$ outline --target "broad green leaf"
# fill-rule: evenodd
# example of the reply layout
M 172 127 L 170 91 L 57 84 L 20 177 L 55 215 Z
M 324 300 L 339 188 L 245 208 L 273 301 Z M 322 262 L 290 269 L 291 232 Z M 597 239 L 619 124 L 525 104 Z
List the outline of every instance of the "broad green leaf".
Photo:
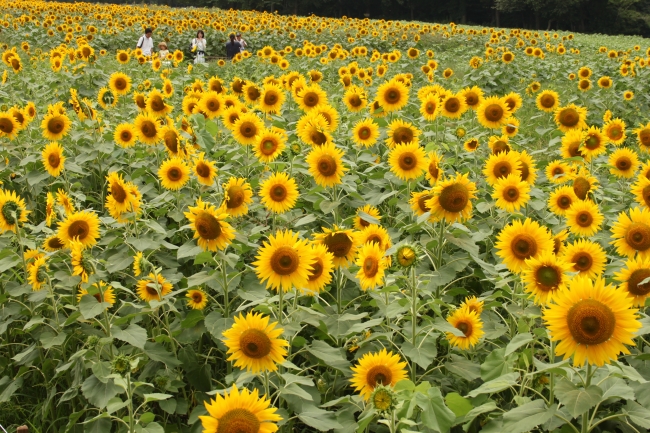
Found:
M 10 384 L 6 386 L 0 394 L 0 403 L 8 402 L 14 393 L 22 386 L 23 382 L 23 378 L 19 377 L 11 382 Z
M 147 333 L 145 329 L 133 323 L 131 323 L 128 327 L 123 330 L 115 325 L 112 329 L 112 336 L 117 339 L 128 343 L 129 344 L 142 350 L 144 350 L 144 346 L 147 340 Z
M 481 366 L 481 375 L 482 379 L 488 381 L 499 377 L 513 371 L 512 364 L 514 361 L 514 356 L 509 359 L 505 358 L 505 348 L 501 348 L 490 352 Z
M 446 395 L 444 400 L 448 408 L 458 417 L 463 417 L 468 413 L 474 408 L 470 401 L 459 394 L 455 392 L 451 392 Z
M 609 398 L 616 398 L 628 400 L 635 400 L 635 394 L 633 389 L 622 379 L 614 377 L 609 377 L 601 383 L 599 385 L 603 392 L 602 397 L 602 401 L 603 401 Z
M 108 379 L 106 383 L 102 383 L 95 375 L 91 375 L 86 379 L 82 385 L 82 393 L 90 403 L 99 408 L 102 409 L 106 406 L 109 400 L 124 390 L 115 384 L 113 379 Z
M 107 418 L 100 418 L 84 425 L 84 433 L 103 433 L 110 432 L 111 428 L 111 420 Z
M 153 342 L 146 342 L 144 346 L 144 351 L 152 360 L 161 362 L 165 364 L 168 368 L 174 368 L 180 365 L 180 362 L 172 353 L 168 352 L 162 344 Z
M 506 357 L 515 351 L 520 347 L 525 345 L 532 341 L 533 341 L 533 335 L 529 333 L 522 333 L 517 335 L 507 344 L 504 355 Z
M 84 318 L 84 319 L 88 320 L 93 318 L 102 313 L 106 308 L 110 308 L 110 304 L 106 302 L 98 302 L 96 298 L 90 295 L 84 295 L 81 299 L 79 306 L 79 310 Z
M 628 400 L 626 405 L 622 411 L 627 414 L 632 422 L 637 425 L 646 429 L 650 429 L 650 409 L 646 408 L 642 406 L 636 402 Z
M 307 404 L 302 404 L 302 410 L 298 414 L 298 418 L 307 425 L 321 431 L 328 431 L 334 429 L 342 428 L 342 424 L 339 424 L 334 413 L 326 411 L 315 406 Z
M 144 394 L 145 399 L 145 403 L 147 402 L 160 401 L 169 399 L 173 397 L 173 396 L 169 394 L 157 393 L 153 393 L 151 394 Z
M 479 387 L 469 392 L 468 395 L 470 397 L 475 397 L 481 394 L 490 394 L 502 391 L 512 386 L 516 385 L 517 381 L 519 378 L 519 373 L 509 373 L 487 382 L 483 384 Z
M 307 348 L 307 351 L 322 361 L 327 365 L 342 371 L 346 375 L 350 375 L 350 364 L 345 357 L 343 349 L 331 347 L 323 341 L 319 340 L 314 340 L 309 348 Z
M 458 376 L 467 380 L 474 380 L 480 378 L 480 365 L 468 360 L 460 355 L 451 354 L 450 357 L 451 361 L 445 363 L 445 368 Z
M 430 366 L 437 355 L 437 340 L 436 338 L 438 334 L 432 335 L 430 334 L 427 338 L 423 340 L 415 347 L 410 342 L 406 341 L 402 343 L 402 350 L 406 357 L 413 361 L 422 368 L 425 369 Z
M 432 387 L 427 390 L 427 394 L 416 392 L 414 397 L 417 405 L 421 408 L 422 412 L 421 416 L 424 425 L 433 430 L 441 433 L 445 433 L 449 431 L 456 417 L 453 411 L 448 408 L 445 404 L 439 389 L 435 387 Z
M 203 251 L 201 247 L 198 246 L 194 240 L 190 240 L 182 245 L 177 251 L 177 259 L 181 259 L 183 258 L 195 256 L 199 254 Z
M 574 418 L 582 414 L 595 405 L 600 402 L 604 391 L 596 385 L 591 385 L 587 388 L 577 387 L 567 380 L 563 380 L 558 382 L 555 388 L 555 393 L 558 399 L 568 410 Z
M 529 432 L 539 425 L 543 424 L 549 420 L 553 415 L 553 411 L 549 410 L 546 406 L 543 400 L 536 400 L 506 412 L 503 416 L 503 425 L 502 423 L 503 432 L 512 433 L 520 433 Z

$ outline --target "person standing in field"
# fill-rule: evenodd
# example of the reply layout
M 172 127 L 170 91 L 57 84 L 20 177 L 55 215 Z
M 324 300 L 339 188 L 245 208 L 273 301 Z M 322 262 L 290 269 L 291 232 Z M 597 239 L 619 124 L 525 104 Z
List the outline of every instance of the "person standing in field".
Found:
M 241 45 L 241 49 L 240 50 L 241 52 L 245 51 L 247 47 L 247 43 L 242 37 L 241 33 L 236 34 L 236 38 L 237 42 Z
M 136 48 L 140 48 L 145 56 L 151 56 L 153 49 L 154 43 L 152 37 L 152 32 L 153 32 L 151 28 L 146 28 L 144 36 L 143 34 L 138 41 Z
M 230 41 L 226 43 L 226 56 L 230 61 L 236 54 L 240 53 L 241 49 L 241 45 L 235 39 L 235 35 L 234 33 L 229 35 Z
M 196 37 L 191 42 L 191 51 L 196 52 L 196 56 L 193 63 L 205 63 L 204 58 L 207 44 L 203 30 L 198 30 Z

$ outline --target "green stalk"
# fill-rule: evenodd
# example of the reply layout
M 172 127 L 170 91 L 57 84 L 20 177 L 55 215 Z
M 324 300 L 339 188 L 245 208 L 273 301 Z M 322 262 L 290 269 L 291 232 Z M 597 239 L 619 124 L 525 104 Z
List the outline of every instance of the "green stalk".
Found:
M 582 420 L 581 433 L 589 433 L 589 409 L 582 414 Z M 587 388 L 590 386 L 592 375 L 592 368 L 590 363 L 587 363 L 587 371 L 586 378 L 584 386 Z
M 412 294 L 411 292 L 412 302 L 412 342 L 414 349 L 417 345 L 416 336 L 417 314 L 417 281 L 415 273 L 415 267 L 411 267 L 411 286 Z M 412 361 L 411 371 L 412 381 L 414 383 L 416 383 L 416 371 L 417 367 L 415 361 Z
M 553 371 L 550 372 L 549 385 L 549 404 L 553 404 L 554 400 L 554 375 Z M 553 364 L 555 359 L 555 341 L 551 341 L 551 345 L 549 359 L 550 357 L 550 363 Z

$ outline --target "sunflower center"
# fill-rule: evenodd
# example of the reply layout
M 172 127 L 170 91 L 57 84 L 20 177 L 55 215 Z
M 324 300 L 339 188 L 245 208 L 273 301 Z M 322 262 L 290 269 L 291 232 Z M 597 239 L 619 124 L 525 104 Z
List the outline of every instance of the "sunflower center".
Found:
M 558 207 L 564 210 L 568 209 L 571 206 L 572 202 L 571 198 L 568 196 L 564 195 L 560 197 L 559 197 L 557 201 L 557 203 Z
M 497 178 L 506 177 L 511 173 L 513 168 L 512 168 L 511 164 L 507 161 L 500 161 L 494 165 L 493 172 L 494 176 Z
M 637 222 L 633 222 L 629 227 L 625 236 L 625 239 L 628 245 L 638 251 L 644 251 L 650 248 L 650 226 L 644 223 Z
M 650 291 L 650 282 L 642 283 L 645 279 L 650 278 L 650 269 L 638 269 L 633 272 L 630 276 L 628 280 L 628 291 L 632 294 L 636 296 L 642 296 L 647 295 Z
M 588 89 L 590 86 L 590 84 L 588 80 L 584 79 L 580 81 L 580 88 L 583 89 Z
M 431 162 L 429 165 L 429 173 L 434 180 L 437 180 L 439 175 L 439 168 L 435 162 Z
M 50 166 L 54 168 L 58 168 L 60 163 L 60 158 L 58 154 L 56 153 L 50 153 L 48 156 L 48 162 Z
M 590 227 L 593 222 L 593 217 L 590 212 L 586 211 L 582 211 L 577 214 L 576 219 L 577 224 L 582 227 Z
M 264 103 L 267 105 L 274 105 L 278 100 L 278 95 L 273 92 L 267 92 L 264 98 Z
M 177 167 L 173 167 L 168 170 L 167 175 L 167 176 L 170 180 L 174 182 L 179 181 L 182 177 L 182 171 Z
M 196 165 L 196 171 L 200 177 L 205 178 L 209 178 L 211 173 L 211 170 L 209 165 L 203 162 L 198 162 Z
M 120 77 L 115 80 L 114 83 L 115 88 L 121 91 L 126 89 L 127 85 L 127 84 L 126 80 Z
M 242 350 L 247 357 L 258 359 L 265 357 L 271 352 L 272 346 L 271 340 L 263 330 L 255 329 L 247 329 L 241 334 L 239 343 Z
M 418 198 L 418 207 L 419 207 L 421 211 L 425 213 L 430 211 L 431 209 L 425 203 L 433 197 L 429 193 Z
M 457 323 L 455 327 L 462 332 L 467 337 L 471 335 L 473 330 L 472 325 L 471 323 L 464 321 L 460 321 L 462 322 Z
M 509 146 L 506 142 L 502 140 L 498 140 L 493 143 L 492 150 L 493 154 L 498 154 L 502 152 L 506 152 L 506 153 L 510 151 L 510 147 Z
M 553 175 L 555 176 L 564 175 L 564 171 L 562 167 L 555 167 L 552 172 Z
M 401 169 L 406 171 L 411 170 L 417 167 L 417 162 L 418 162 L 417 158 L 415 154 L 411 152 L 405 152 L 400 155 L 398 160 L 398 164 Z
M 202 302 L 203 301 L 203 297 L 201 293 L 197 291 L 195 291 L 191 296 L 193 302 L 197 303 L 197 304 Z
M 127 198 L 127 193 L 125 189 L 118 183 L 115 183 L 111 185 L 111 194 L 114 199 L 119 203 L 121 203 L 121 204 L 125 202 Z
M 49 132 L 56 134 L 58 134 L 62 132 L 64 128 L 64 124 L 63 120 L 58 117 L 53 117 L 55 118 L 50 119 L 47 125 L 47 128 Z
M 650 146 L 650 129 L 642 129 L 638 134 L 638 138 L 641 145 L 646 146 Z
M 241 408 L 233 409 L 225 413 L 219 420 L 216 433 L 258 433 L 261 424 L 256 415 L 247 409 Z
M 150 100 L 150 105 L 152 109 L 154 112 L 163 111 L 165 110 L 165 106 L 164 102 L 160 96 L 156 95 Z
M 345 258 L 349 252 L 353 245 L 353 243 L 348 236 L 344 233 L 334 233 L 336 234 L 331 234 L 326 237 L 323 242 L 328 248 L 328 251 L 332 253 L 335 257 L 340 258 Z
M 244 190 L 241 186 L 235 185 L 228 188 L 227 193 L 227 197 L 226 204 L 227 208 L 231 209 L 236 208 L 242 205 L 245 199 L 245 194 Z
M 54 237 L 48 241 L 48 246 L 49 248 L 57 250 L 62 248 L 64 245 L 58 237 Z
M 500 105 L 496 104 L 490 104 L 485 110 L 485 116 L 489 121 L 494 122 L 500 121 L 503 117 L 504 115 L 504 111 L 502 107 Z
M 400 99 L 401 95 L 400 91 L 396 89 L 391 89 L 385 94 L 385 98 L 388 103 L 393 104 L 397 103 Z
M 567 314 L 567 325 L 574 339 L 578 344 L 593 345 L 597 345 L 608 341 L 615 331 L 616 323 L 616 317 L 610 308 L 606 305 L 594 299 L 583 299 L 570 308 Z
M 624 171 L 630 169 L 632 165 L 632 162 L 629 157 L 619 157 L 616 161 L 615 166 L 616 164 L 616 168 L 622 171 Z
M 384 385 L 388 385 L 392 383 L 392 378 L 393 374 L 390 368 L 384 365 L 376 365 L 369 370 L 366 376 L 366 380 L 369 385 L 373 388 L 380 384 Z
M 555 267 L 551 266 L 541 266 L 536 273 L 536 278 L 537 286 L 543 290 L 548 291 L 556 289 L 561 280 L 561 275 Z
M 308 107 L 315 107 L 319 102 L 319 97 L 317 93 L 313 92 L 307 92 L 303 97 L 303 103 Z
M 520 194 L 518 188 L 515 186 L 510 186 L 505 189 L 503 193 L 503 197 L 506 201 L 511 202 L 516 202 L 518 199 Z
M 593 135 L 590 135 L 586 138 L 585 143 L 585 147 L 586 147 L 591 150 L 597 149 L 600 145 L 600 140 L 597 136 Z
M 369 278 L 373 277 L 378 273 L 379 269 L 379 264 L 377 260 L 373 257 L 368 257 L 364 260 L 363 265 L 363 271 L 365 276 Z
M 143 95 L 137 95 L 135 101 L 139 108 L 145 109 L 144 108 L 146 107 L 146 102 Z
M 430 102 L 430 101 L 425 104 L 425 110 L 427 114 L 432 115 L 435 113 L 436 108 L 436 104 L 434 102 Z
M 255 101 L 260 97 L 260 93 L 258 89 L 254 87 L 250 87 L 247 92 L 247 95 L 250 100 Z
M 155 124 L 151 121 L 147 120 L 143 122 L 142 122 L 140 126 L 140 130 L 143 135 L 148 138 L 152 138 L 156 136 L 157 133 Z
M 278 145 L 274 140 L 270 138 L 267 138 L 262 141 L 260 148 L 261 153 L 267 156 L 272 155 L 276 150 L 278 146 Z
M 292 274 L 298 268 L 300 259 L 298 255 L 294 249 L 288 246 L 281 246 L 274 252 L 271 258 L 271 267 L 276 274 L 283 276 Z
M 547 94 L 543 96 L 542 96 L 540 100 L 540 104 L 545 108 L 552 108 L 555 104 L 556 101 L 554 96 L 552 95 Z
M 317 258 L 315 263 L 312 264 L 312 270 L 309 276 L 309 281 L 314 281 L 318 279 L 323 273 L 324 269 L 323 262 L 320 258 Z
M 242 135 L 246 138 L 250 138 L 254 137 L 257 133 L 257 128 L 255 124 L 252 122 L 246 121 L 244 122 L 243 122 L 239 129 L 240 129 L 241 136 Z
M 589 181 L 583 177 L 578 177 L 574 179 L 573 186 L 574 191 L 577 197 L 583 200 L 586 198 L 589 191 L 591 187 L 591 185 Z
M 362 105 L 362 101 L 360 97 L 357 95 L 353 95 L 348 98 L 348 103 L 353 107 L 358 107 Z
M 287 198 L 288 192 L 286 188 L 282 185 L 278 184 L 279 185 L 274 185 L 271 190 L 271 199 L 277 202 L 281 202 L 285 200 Z
M 466 186 L 459 183 L 455 183 L 446 187 L 442 190 L 438 199 L 440 206 L 445 210 L 452 213 L 459 212 L 465 209 L 469 201 L 469 191 Z
M 204 239 L 208 240 L 212 240 L 216 239 L 220 236 L 222 232 L 222 228 L 220 223 L 218 219 L 211 214 L 207 212 L 202 212 L 195 216 L 194 224 L 199 235 Z
M 130 131 L 126 130 L 125 130 L 121 132 L 120 136 L 121 140 L 125 142 L 129 142 L 132 138 L 132 134 Z
M 537 244 L 535 238 L 527 234 L 519 234 L 514 237 L 511 243 L 511 249 L 514 256 L 520 260 L 524 260 L 529 258 L 533 256 L 537 253 Z
M 68 230 L 68 234 L 71 239 L 78 238 L 79 241 L 83 241 L 89 233 L 90 228 L 87 222 L 79 220 L 80 221 L 75 221 L 69 226 Z M 3 210 L 4 212 L 4 207 Z
M 323 133 L 319 131 L 313 131 L 310 135 L 310 137 L 313 143 L 319 146 L 325 144 L 327 141 L 327 136 Z
M 363 126 L 358 132 L 358 136 L 362 139 L 367 139 L 370 135 L 370 128 Z
M 397 144 L 401 144 L 408 143 L 413 141 L 414 135 L 413 130 L 407 127 L 398 127 L 393 133 L 393 141 Z
M 176 132 L 172 130 L 165 132 L 164 139 L 165 146 L 172 152 L 175 153 L 179 152 L 178 151 L 178 138 Z
M 317 167 L 318 171 L 322 176 L 327 177 L 333 176 L 337 172 L 337 168 L 338 168 L 336 159 L 330 155 L 323 155 L 319 157 L 317 163 Z
M 591 255 L 585 252 L 579 252 L 573 256 L 572 260 L 571 260 L 574 264 L 574 269 L 579 270 L 577 271 L 583 272 L 587 271 L 592 267 L 593 261 Z
M 610 138 L 615 139 L 619 139 L 617 138 L 621 137 L 622 133 L 621 129 L 618 127 L 613 127 L 609 130 L 609 134 Z
M 472 106 L 476 105 L 478 102 L 479 101 L 478 97 L 479 96 L 474 93 L 467 93 L 466 95 L 465 93 L 465 98 L 467 105 Z
M 574 108 L 568 108 L 561 111 L 559 115 L 559 120 L 562 125 L 568 127 L 573 127 L 577 125 L 579 121 L 579 114 Z
M 450 98 L 448 98 L 444 105 L 445 105 L 446 112 L 447 111 L 451 113 L 455 113 L 459 111 L 460 109 L 460 104 L 458 99 L 454 97 Z

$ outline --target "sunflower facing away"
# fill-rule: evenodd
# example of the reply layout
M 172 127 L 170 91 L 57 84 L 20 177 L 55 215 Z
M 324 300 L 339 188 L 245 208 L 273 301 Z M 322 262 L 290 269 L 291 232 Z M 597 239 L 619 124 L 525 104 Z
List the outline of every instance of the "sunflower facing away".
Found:
M 231 328 L 223 332 L 224 342 L 228 349 L 229 356 L 228 361 L 235 361 L 235 366 L 256 374 L 267 371 L 277 371 L 277 364 L 284 362 L 287 354 L 285 347 L 289 346 L 288 342 L 281 338 L 283 328 L 276 328 L 277 322 L 269 323 L 269 317 L 258 313 L 249 312 L 244 317 L 244 313 L 234 317 L 234 323 Z
M 507 267 L 513 272 L 518 273 L 526 268 L 525 259 L 537 258 L 545 251 L 552 251 L 554 246 L 551 237 L 546 228 L 540 226 L 538 222 L 527 218 L 524 222 L 520 220 L 515 220 L 510 224 L 503 228 L 498 236 L 498 240 L 495 246 L 498 250 L 497 255 L 502 258 Z
M 452 313 L 447 319 L 450 324 L 464 334 L 463 336 L 457 336 L 450 332 L 445 334 L 450 344 L 463 350 L 467 350 L 477 344 L 479 340 L 484 334 L 482 321 L 480 320 L 479 313 L 470 309 L 469 306 L 463 306 Z
M 581 275 L 593 279 L 602 274 L 604 270 L 607 260 L 606 253 L 600 245 L 592 241 L 584 239 L 580 239 L 568 245 L 562 253 L 563 261 L 573 264 L 572 270 L 577 272 Z
M 640 258 L 644 259 L 650 257 L 650 211 L 646 208 L 642 208 L 634 207 L 629 212 L 629 216 L 624 212 L 620 213 L 617 220 L 611 228 L 612 236 L 614 240 L 611 242 L 616 248 L 618 254 L 625 257 L 632 258 L 636 255 Z
M 643 307 L 650 293 L 650 282 L 643 282 L 650 277 L 650 258 L 645 259 L 637 258 L 635 259 L 630 259 L 626 262 L 625 267 L 620 272 L 615 274 L 615 279 L 621 283 L 620 286 L 621 290 L 627 293 L 633 300 L 633 306 L 638 307 Z
M 214 205 L 204 202 L 199 198 L 194 207 L 190 206 L 189 211 L 184 213 L 185 217 L 190 221 L 190 227 L 195 231 L 194 238 L 197 239 L 197 244 L 205 251 L 216 251 L 223 250 L 231 243 L 235 236 L 234 230 L 230 224 L 226 222 L 228 214 L 223 212 L 222 208 L 217 209 Z
M 248 205 L 253 202 L 252 198 L 253 194 L 250 184 L 245 181 L 247 179 L 231 177 L 226 184 L 223 185 L 224 197 L 223 210 L 232 217 L 236 217 L 244 215 L 248 213 Z
M 70 247 L 72 242 L 78 242 L 82 244 L 85 249 L 96 244 L 100 234 L 99 233 L 100 222 L 98 216 L 94 213 L 85 210 L 69 214 L 65 220 L 59 223 L 57 235 L 66 247 Z
M 275 433 L 279 427 L 274 423 L 283 419 L 275 413 L 277 409 L 270 406 L 271 402 L 264 397 L 259 398 L 257 389 L 251 392 L 247 388 L 240 391 L 234 384 L 229 394 L 226 390 L 223 396 L 216 394 L 216 400 L 212 399 L 204 403 L 209 415 L 199 416 L 203 427 L 203 433 Z
M 596 204 L 590 200 L 578 200 L 572 204 L 565 214 L 570 231 L 576 235 L 588 237 L 592 236 L 597 233 L 601 226 L 604 218 Z
M 377 242 L 369 242 L 359 248 L 357 259 L 355 263 L 360 268 L 356 275 L 359 280 L 359 283 L 362 290 L 371 290 L 383 284 L 384 273 L 388 265 L 387 258 L 384 258 L 385 251 Z
M 148 277 L 140 280 L 137 283 L 137 292 L 139 297 L 146 302 L 150 302 L 153 300 L 159 301 L 173 290 L 173 285 L 170 283 L 160 274 L 156 275 L 149 273 Z
M 336 148 L 334 144 L 330 143 L 315 147 L 311 151 L 306 157 L 306 161 L 309 166 L 309 172 L 314 178 L 316 184 L 325 187 L 330 187 L 341 183 L 341 178 L 348 169 L 343 164 L 342 159 L 345 153 L 341 150 Z
M 337 267 L 348 267 L 353 260 L 357 252 L 357 248 L 354 241 L 356 235 L 352 230 L 339 228 L 336 224 L 333 229 L 323 228 L 323 233 L 315 234 L 314 236 L 316 242 L 327 246 L 329 252 L 333 253 L 334 259 L 334 265 Z
M 186 162 L 182 158 L 175 157 L 167 160 L 162 163 L 158 171 L 158 176 L 163 187 L 170 190 L 179 190 L 190 180 L 190 169 Z
M 551 341 L 559 341 L 555 351 L 556 355 L 568 357 L 573 356 L 573 366 L 581 366 L 587 363 L 600 366 L 617 359 L 619 353 L 630 354 L 625 345 L 634 346 L 633 335 L 642 326 L 637 317 L 637 310 L 632 308 L 633 298 L 627 296 L 623 289 L 605 285 L 605 281 L 599 277 L 594 280 L 579 276 L 569 280 L 568 288 L 559 292 L 552 303 L 543 311 L 543 318 L 550 332 Z
M 492 196 L 496 201 L 496 206 L 511 213 L 517 211 L 523 206 L 525 206 L 530 198 L 530 185 L 521 179 L 515 172 L 506 177 L 497 179 Z
M 559 290 L 563 289 L 569 278 L 566 273 L 572 270 L 572 266 L 562 258 L 558 258 L 552 251 L 545 251 L 537 258 L 530 258 L 525 261 L 527 267 L 523 270 L 522 277 L 522 282 L 526 284 L 525 291 L 533 297 L 536 304 L 541 305 L 546 305 L 552 300 Z
M 18 224 L 26 222 L 29 211 L 26 210 L 24 199 L 19 196 L 13 191 L 7 191 L 0 188 L 0 234 L 6 231 L 11 231 L 15 232 Z
M 387 352 L 385 348 L 376 353 L 367 353 L 360 358 L 358 364 L 350 369 L 354 372 L 351 380 L 351 384 L 360 394 L 367 401 L 377 385 L 389 386 L 393 386 L 400 381 L 407 378 L 406 366 L 407 362 L 402 362 L 400 356 L 391 352 Z
M 256 274 L 262 283 L 266 281 L 267 288 L 278 290 L 288 291 L 295 287 L 306 287 L 314 260 L 311 248 L 306 240 L 299 239 L 298 234 L 288 230 L 286 231 L 277 231 L 275 235 L 270 235 L 268 242 L 264 242 L 262 247 L 258 249 L 256 260 L 253 264 Z
M 260 184 L 260 195 L 261 201 L 268 210 L 277 213 L 283 213 L 293 208 L 297 200 L 299 193 L 297 185 L 294 179 L 289 177 L 288 173 L 280 172 L 276 172 Z
M 450 223 L 457 221 L 464 221 L 470 218 L 472 210 L 472 204 L 471 200 L 476 198 L 476 185 L 468 179 L 469 173 L 462 174 L 457 173 L 455 178 L 450 178 L 444 181 L 438 182 L 431 191 L 432 197 L 424 204 L 430 211 L 433 219 L 438 220 L 444 219 Z

